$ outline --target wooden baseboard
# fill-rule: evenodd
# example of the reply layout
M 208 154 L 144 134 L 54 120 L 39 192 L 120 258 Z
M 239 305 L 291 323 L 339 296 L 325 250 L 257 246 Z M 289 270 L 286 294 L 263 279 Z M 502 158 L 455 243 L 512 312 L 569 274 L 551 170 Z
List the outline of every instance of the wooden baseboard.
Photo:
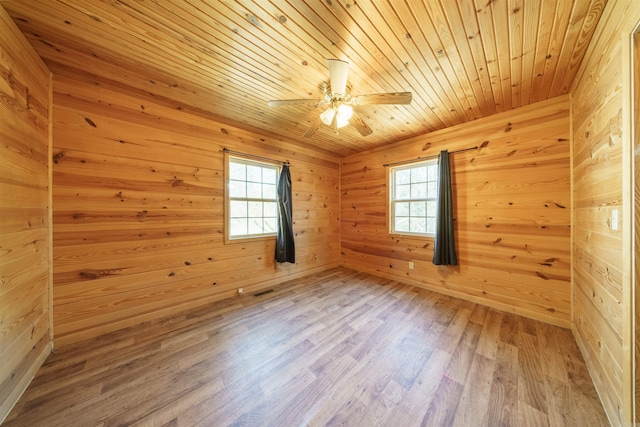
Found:
M 420 288 L 469 301 L 478 304 L 525 317 L 567 329 L 571 329 L 570 318 L 565 321 L 553 316 L 544 316 L 539 313 L 497 302 L 477 297 L 440 286 L 435 285 L 397 276 L 393 274 L 389 274 L 376 270 L 371 270 L 360 268 L 343 263 L 344 267 L 381 277 L 393 280 Z
M 603 405 L 603 408 L 606 415 L 611 426 L 617 425 L 612 421 L 616 419 L 615 414 L 613 418 L 607 410 L 607 406 L 605 404 L 605 399 L 602 398 L 606 396 L 601 393 L 599 386 L 600 382 L 593 380 L 594 375 L 592 373 L 593 368 L 593 363 L 586 348 L 581 336 L 577 331 L 576 324 L 572 322 L 571 327 L 571 331 L 574 338 L 581 354 L 585 362 L 586 368 L 591 378 L 596 392 L 600 401 Z
M 0 425 L 3 423 L 13 408 L 26 390 L 29 385 L 44 362 L 51 352 L 52 348 L 52 343 L 50 340 L 49 345 L 44 346 L 34 363 L 17 384 L 13 391 L 7 396 L 5 400 L 0 403 Z
M 55 346 L 58 347 L 81 341 L 112 332 L 134 326 L 141 323 L 157 319 L 218 301 L 230 298 L 237 295 L 237 289 L 232 289 L 204 298 L 199 298 L 168 307 L 150 311 L 142 314 L 124 319 L 119 321 L 93 327 L 89 329 L 85 329 L 62 335 L 58 335 L 54 337 Z M 330 269 L 339 266 L 340 262 L 336 262 L 327 265 L 323 265 L 319 267 L 298 271 L 294 273 L 288 274 L 284 272 L 276 278 L 269 280 L 243 286 L 244 294 L 250 294 L 276 286 L 291 280 L 296 279 Z M 286 264 L 280 268 L 285 270 L 289 267 Z

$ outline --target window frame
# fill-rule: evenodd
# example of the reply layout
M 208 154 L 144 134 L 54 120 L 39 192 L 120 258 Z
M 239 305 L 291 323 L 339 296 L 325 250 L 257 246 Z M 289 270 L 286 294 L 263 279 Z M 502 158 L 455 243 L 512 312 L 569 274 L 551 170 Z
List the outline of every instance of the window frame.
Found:
M 439 169 L 438 158 L 435 159 L 423 160 L 395 166 L 388 166 L 388 197 L 387 199 L 388 203 L 387 207 L 388 217 L 388 231 L 390 235 L 396 235 L 414 237 L 422 237 L 435 238 L 436 230 L 432 233 L 428 232 L 423 233 L 407 231 L 400 231 L 396 230 L 396 204 L 399 202 L 433 201 L 437 211 L 438 201 L 438 189 Z M 414 198 L 396 199 L 396 171 L 411 169 L 424 166 L 436 165 L 436 180 L 435 197 L 430 197 L 418 198 Z M 426 183 L 435 182 L 432 180 L 427 180 Z M 427 231 L 429 227 L 425 224 Z M 426 219 L 431 216 L 425 216 Z M 407 218 L 411 218 L 410 214 Z
M 260 201 L 276 202 L 276 220 L 278 215 L 277 208 L 277 187 L 280 176 L 282 165 L 280 162 L 270 162 L 266 160 L 257 160 L 248 155 L 232 154 L 225 151 L 224 162 L 224 240 L 225 244 L 236 243 L 250 242 L 271 239 L 275 237 L 278 232 L 269 233 L 251 234 L 231 236 L 231 202 L 235 200 Z M 247 165 L 255 165 L 255 166 L 271 168 L 275 171 L 276 177 L 275 183 L 276 187 L 276 195 L 274 199 L 256 198 L 241 198 L 231 197 L 230 190 L 230 165 L 234 160 L 238 160 L 238 163 L 243 163 Z

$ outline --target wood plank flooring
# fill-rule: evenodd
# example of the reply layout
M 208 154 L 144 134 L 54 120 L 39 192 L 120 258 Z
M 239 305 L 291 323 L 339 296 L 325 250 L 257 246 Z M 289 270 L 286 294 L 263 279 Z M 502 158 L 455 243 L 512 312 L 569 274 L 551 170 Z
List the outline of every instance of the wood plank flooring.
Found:
M 8 426 L 465 426 L 604 426 L 608 423 L 571 331 L 450 297 L 345 269 L 340 268 L 286 283 L 261 296 L 243 295 L 195 310 L 57 349 L 49 358 L 4 424 Z

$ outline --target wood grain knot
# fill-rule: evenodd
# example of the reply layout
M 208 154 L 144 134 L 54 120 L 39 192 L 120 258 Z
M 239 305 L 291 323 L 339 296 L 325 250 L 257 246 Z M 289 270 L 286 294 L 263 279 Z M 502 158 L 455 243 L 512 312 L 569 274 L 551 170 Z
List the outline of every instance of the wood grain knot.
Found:
M 58 164 L 61 159 L 64 158 L 65 155 L 64 152 L 60 152 L 52 156 L 54 164 Z
M 79 272 L 79 276 L 84 279 L 94 280 L 103 277 L 111 276 L 115 275 L 115 274 L 114 270 L 83 270 Z

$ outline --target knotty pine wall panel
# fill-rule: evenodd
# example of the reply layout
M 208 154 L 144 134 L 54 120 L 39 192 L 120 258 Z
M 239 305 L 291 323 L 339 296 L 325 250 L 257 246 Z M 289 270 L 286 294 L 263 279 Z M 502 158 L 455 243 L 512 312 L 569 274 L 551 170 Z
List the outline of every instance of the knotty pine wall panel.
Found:
M 626 182 L 634 177 L 624 175 L 623 162 L 632 153 L 623 153 L 623 115 L 630 98 L 630 91 L 625 90 L 625 81 L 633 81 L 628 66 L 631 54 L 628 50 L 628 40 L 640 18 L 640 3 L 632 0 L 622 0 L 608 3 L 571 90 L 573 97 L 573 119 L 574 241 L 573 245 L 574 307 L 573 331 L 597 390 L 612 425 L 631 425 L 633 418 L 633 382 L 631 325 L 633 321 L 631 275 L 624 272 L 631 264 L 631 254 L 624 247 L 624 235 L 631 232 L 632 218 L 625 218 L 626 207 L 623 192 Z M 620 213 L 619 230 L 612 229 L 612 212 L 615 208 Z
M 633 104 L 632 121 L 635 131 L 629 142 L 634 149 L 634 154 L 636 148 L 640 146 L 640 101 L 640 32 L 637 28 L 632 40 L 633 48 L 633 64 L 637 64 L 633 67 L 633 78 L 631 81 L 633 85 L 633 94 L 634 100 Z M 635 330 L 632 335 L 631 339 L 635 341 L 635 345 L 630 346 L 635 348 L 634 360 L 635 364 L 633 371 L 635 396 L 632 396 L 633 402 L 630 404 L 635 407 L 635 423 L 640 425 L 640 313 L 640 293 L 634 288 L 635 294 L 631 303 Z M 634 225 L 630 234 L 633 238 L 635 248 L 640 240 L 640 188 L 637 184 L 640 180 L 640 156 L 634 156 L 633 161 L 633 174 L 634 178 L 633 195 L 633 203 L 628 210 L 633 210 L 633 219 Z M 640 283 L 640 251 L 633 250 L 633 257 L 631 261 L 634 268 L 632 269 L 630 281 L 636 284 Z
M 342 159 L 341 173 L 342 215 L 342 263 L 349 267 L 423 287 L 566 327 L 570 325 L 570 234 L 570 100 L 567 95 L 447 129 Z M 388 234 L 388 215 L 387 170 L 382 164 L 436 155 L 443 149 L 454 151 L 476 146 L 480 149 L 451 155 L 455 218 L 456 241 L 459 265 L 453 267 L 433 266 L 433 238 L 420 238 Z M 409 260 L 415 263 L 415 269 L 409 270 Z
M 50 236 L 48 152 L 49 142 L 50 72 L 1 6 L 0 9 L 0 142 L 0 245 L 0 423 L 5 418 L 50 352 L 50 318 L 49 301 L 50 279 L 49 254 Z
M 165 105 L 87 83 L 56 76 L 54 80 L 53 218 L 54 230 L 54 317 L 56 345 L 76 341 L 236 294 L 237 288 L 243 287 L 247 293 L 336 265 L 339 261 L 339 160 L 335 157 L 272 140 L 216 122 L 204 116 L 173 109 Z M 275 238 L 250 242 L 224 244 L 224 148 L 291 162 L 296 250 L 296 265 L 285 264 L 278 269 L 274 260 Z

